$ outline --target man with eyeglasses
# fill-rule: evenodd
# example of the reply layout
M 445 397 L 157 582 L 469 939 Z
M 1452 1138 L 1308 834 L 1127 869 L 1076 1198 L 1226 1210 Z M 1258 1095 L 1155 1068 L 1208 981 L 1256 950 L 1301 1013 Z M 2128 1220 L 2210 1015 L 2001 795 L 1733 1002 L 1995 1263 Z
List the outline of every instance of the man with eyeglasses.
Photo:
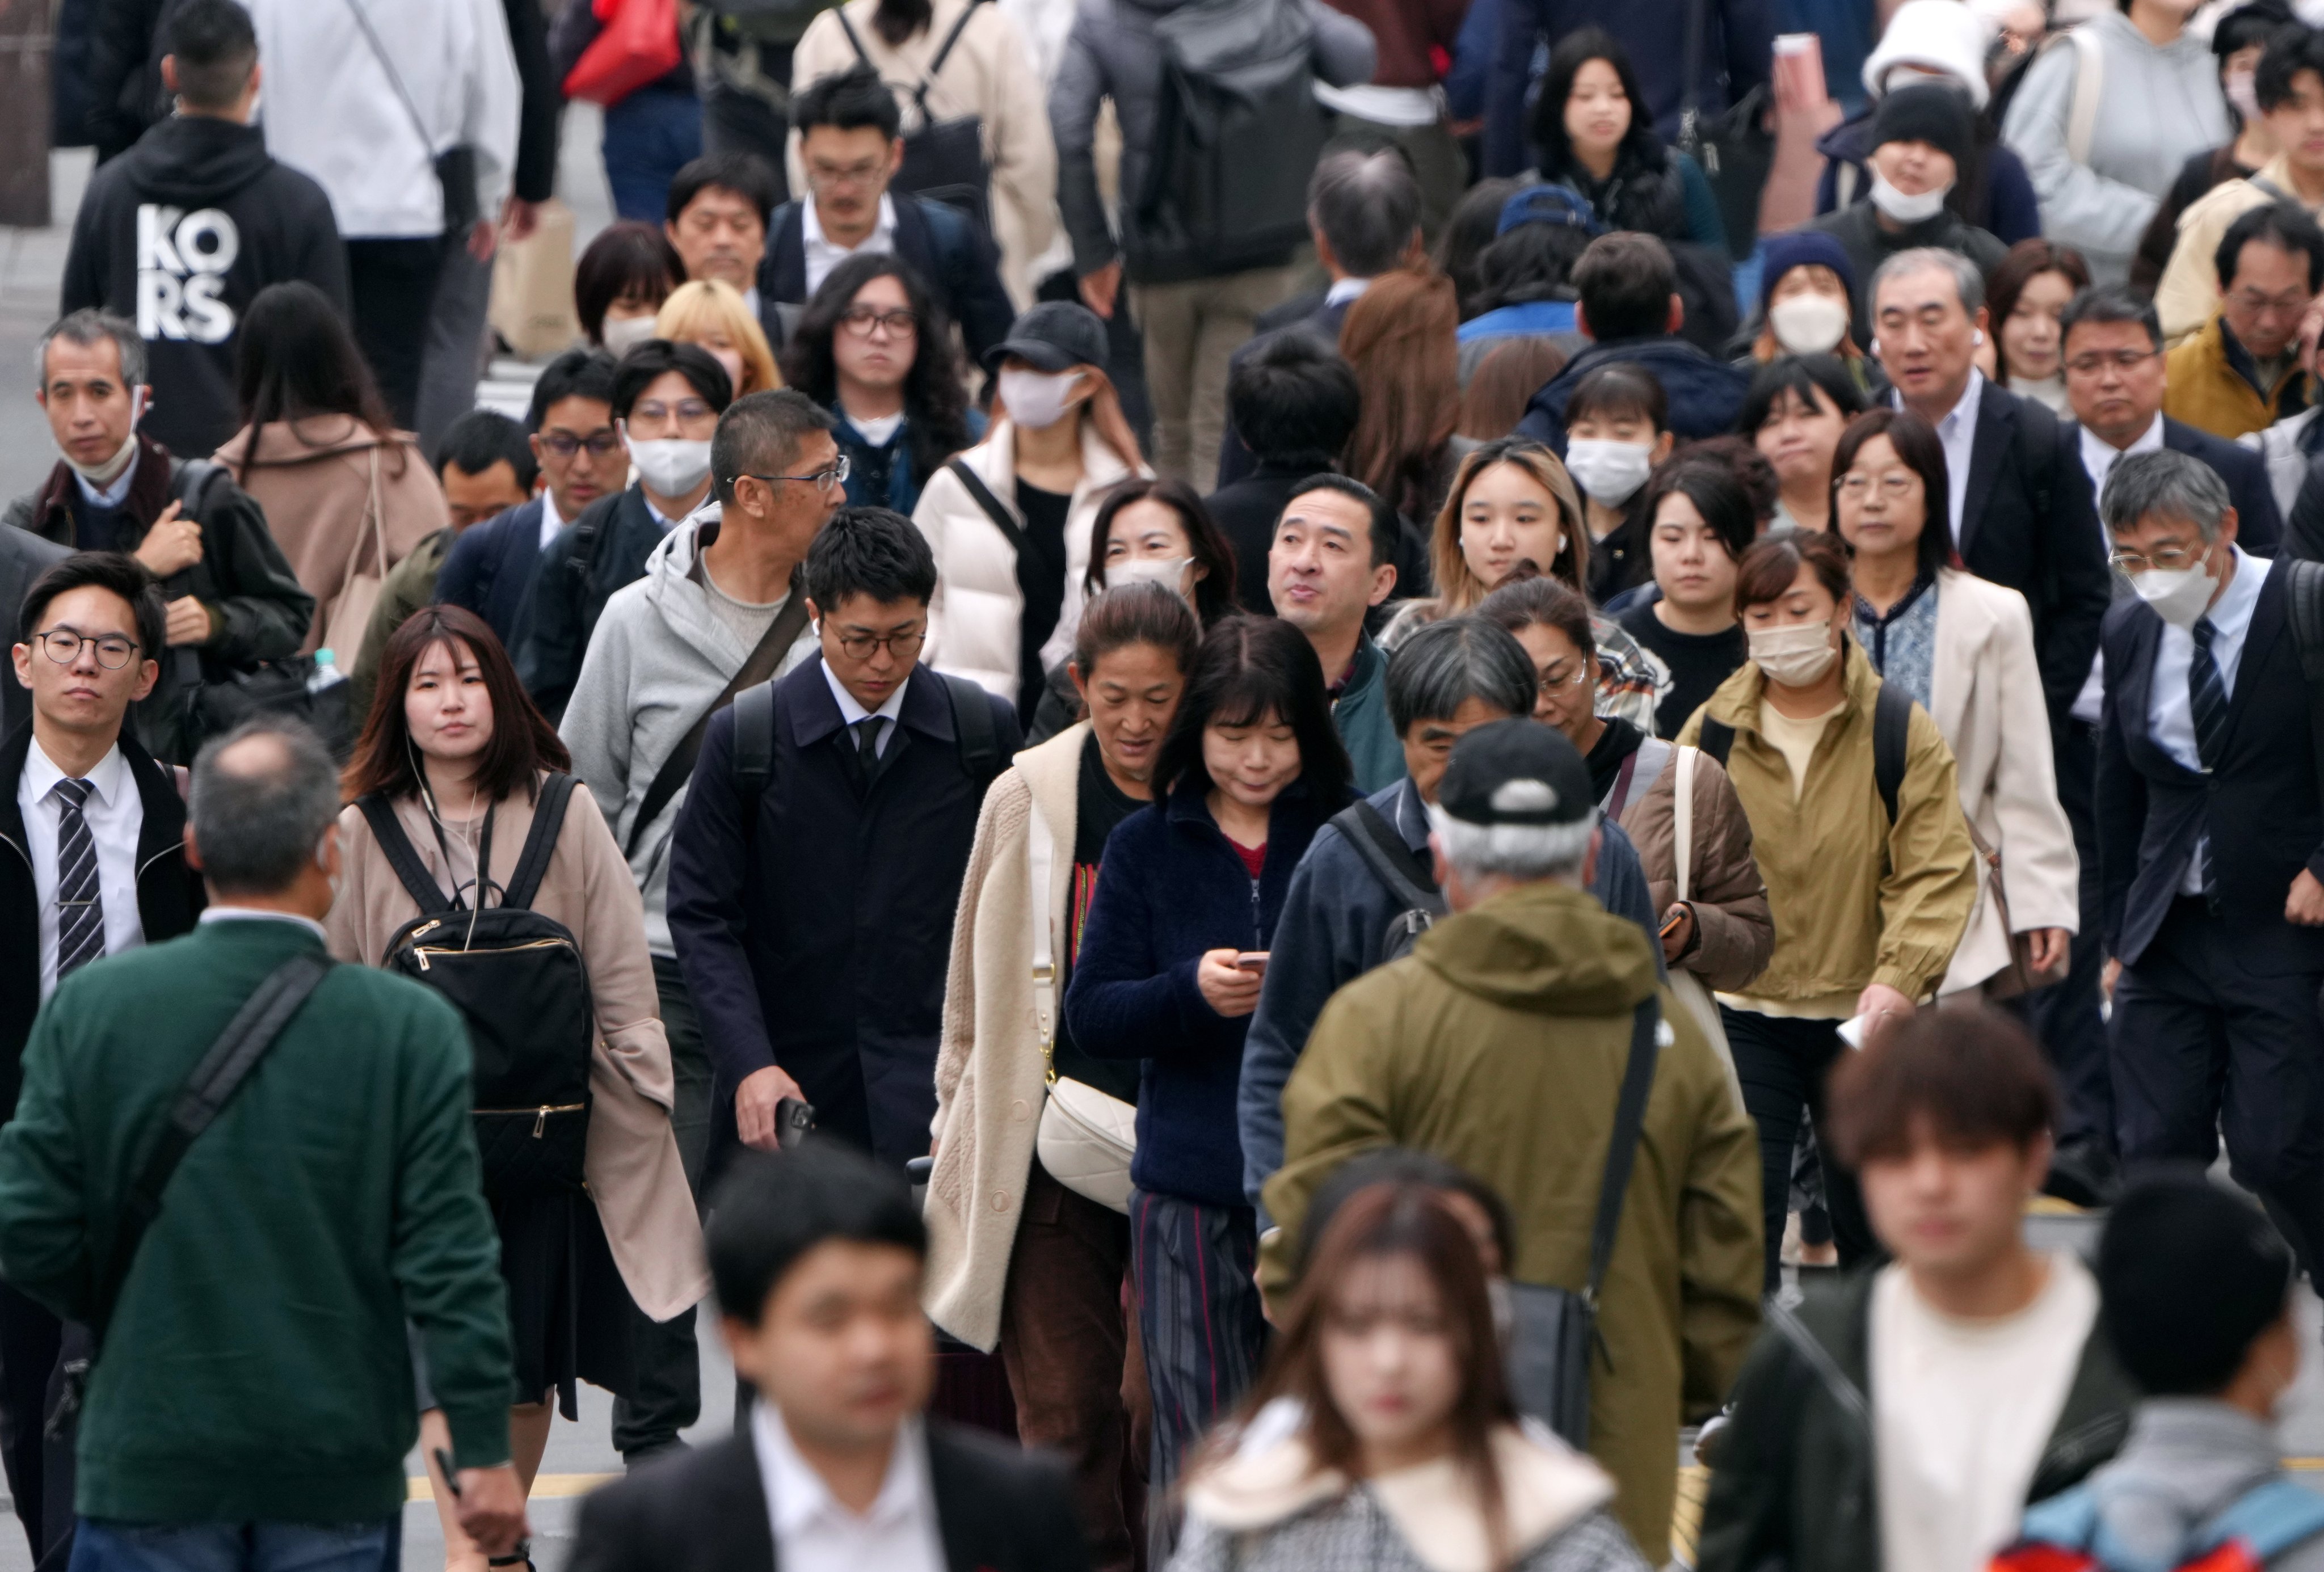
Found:
M 798 575 L 811 543 L 843 498 L 846 464 L 831 438 L 829 417 L 799 391 L 753 393 L 724 411 L 708 447 L 713 501 L 660 541 L 642 563 L 642 577 L 607 600 L 560 723 L 575 774 L 590 788 L 624 850 L 641 892 L 662 1021 L 670 1043 L 675 1082 L 672 1123 L 689 1179 L 699 1193 L 713 1123 L 712 1065 L 667 918 L 670 838 L 710 721 L 740 692 L 809 662 L 817 648 Z M 632 1461 L 669 1446 L 699 1415 L 698 1363 L 690 1316 L 656 1325 L 637 1315 L 632 1323 L 638 1389 L 614 1404 L 614 1446 Z M 771 1120 L 772 1101 L 751 1110 Z
M 927 1153 L 952 924 L 985 789 L 1021 743 L 1013 704 L 964 678 L 949 677 L 920 665 L 937 570 L 929 545 L 909 520 L 885 508 L 842 508 L 808 549 L 801 586 L 816 624 L 817 656 L 712 717 L 670 845 L 668 915 L 689 992 L 735 1109 L 733 1135 L 759 1150 L 778 1145 L 777 1105 L 788 1096 L 810 1103 L 817 1128 L 897 1166 Z M 757 773 L 742 774 L 745 756 L 764 760 Z
M 615 432 L 639 477 L 628 489 L 592 502 L 569 529 L 542 547 L 516 653 L 520 676 L 535 702 L 552 721 L 562 715 L 599 618 L 613 593 L 643 576 L 648 556 L 711 494 L 712 436 L 733 398 L 732 382 L 717 361 L 698 345 L 649 339 L 631 348 L 615 367 L 610 405 Z
M 34 582 L 23 601 L 20 639 L 12 648 L 14 678 L 32 693 L 32 723 L 13 730 L 0 747 L 0 1121 L 13 1115 L 21 1084 L 21 1057 L 37 1011 L 64 978 L 93 960 L 189 933 L 205 902 L 199 877 L 184 860 L 185 812 L 171 769 L 155 760 L 124 723 L 132 703 L 150 693 L 161 676 L 167 615 L 161 593 L 138 561 L 117 552 L 82 552 L 56 562 Z M 0 1454 L 13 1501 L 36 1559 L 72 1531 L 71 1442 L 44 1447 L 44 1414 L 63 1329 L 56 1317 L 12 1288 L 0 1284 Z
M 2176 345 L 2168 356 L 2170 387 L 2163 404 L 2168 414 L 2230 441 L 2304 410 L 2314 399 L 2312 381 L 2305 362 L 2313 356 L 2312 345 L 2303 344 L 2302 326 L 2324 285 L 2324 232 L 2305 210 L 2287 201 L 2255 207 L 2229 225 L 2214 258 L 2221 290 L 2216 313 L 2197 333 Z

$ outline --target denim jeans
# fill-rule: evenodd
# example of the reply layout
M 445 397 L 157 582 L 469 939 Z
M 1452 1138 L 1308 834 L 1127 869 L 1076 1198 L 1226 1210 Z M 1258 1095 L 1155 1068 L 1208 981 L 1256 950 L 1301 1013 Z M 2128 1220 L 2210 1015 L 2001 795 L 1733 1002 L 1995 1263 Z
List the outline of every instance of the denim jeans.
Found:
M 372 1521 L 334 1524 L 277 1522 L 212 1523 L 143 1523 L 82 1518 L 78 1523 L 69 1572 L 397 1572 L 401 1560 L 401 1521 L 400 1513 Z
M 659 224 L 663 222 L 668 188 L 678 168 L 703 154 L 701 101 L 691 93 L 654 85 L 636 90 L 604 110 L 602 152 L 609 186 L 619 218 Z

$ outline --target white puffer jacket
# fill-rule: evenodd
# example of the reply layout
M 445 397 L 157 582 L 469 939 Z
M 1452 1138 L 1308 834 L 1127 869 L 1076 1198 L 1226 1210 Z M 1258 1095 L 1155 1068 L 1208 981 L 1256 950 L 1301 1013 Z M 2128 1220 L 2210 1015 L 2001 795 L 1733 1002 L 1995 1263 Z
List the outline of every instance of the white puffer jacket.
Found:
M 1024 607 L 1011 544 L 948 466 L 929 477 L 912 516 L 935 555 L 939 581 L 929 611 L 929 640 L 923 660 L 939 672 L 972 678 L 997 695 L 1014 701 L 1019 690 L 1019 629 Z M 1133 473 L 1098 433 L 1093 419 L 1082 418 L 1083 478 L 1074 491 L 1065 530 L 1067 566 L 1060 619 L 1039 654 L 1045 670 L 1052 668 L 1069 654 L 1080 615 L 1094 516 L 1108 490 Z M 1023 527 L 1015 504 L 1014 424 L 1005 418 L 996 422 L 982 442 L 957 455 Z

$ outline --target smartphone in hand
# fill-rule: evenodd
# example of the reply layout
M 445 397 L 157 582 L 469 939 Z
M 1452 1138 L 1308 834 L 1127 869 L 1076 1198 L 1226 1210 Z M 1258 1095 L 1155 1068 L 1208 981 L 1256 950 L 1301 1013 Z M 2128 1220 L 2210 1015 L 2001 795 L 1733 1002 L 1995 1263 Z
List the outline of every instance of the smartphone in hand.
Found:
M 793 1147 L 813 1130 L 815 1111 L 812 1106 L 798 1099 L 786 1098 L 779 1100 L 775 1120 L 778 1150 Z
M 1238 970 L 1255 974 L 1263 978 L 1268 967 L 1270 952 L 1265 951 L 1238 952 L 1232 965 Z

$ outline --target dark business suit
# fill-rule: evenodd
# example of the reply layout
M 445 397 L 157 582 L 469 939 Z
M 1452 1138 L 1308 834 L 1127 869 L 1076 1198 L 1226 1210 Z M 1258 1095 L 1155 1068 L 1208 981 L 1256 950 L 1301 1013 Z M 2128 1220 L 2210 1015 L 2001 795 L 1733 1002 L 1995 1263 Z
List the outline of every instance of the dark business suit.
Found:
M 974 221 L 949 206 L 890 190 L 896 216 L 893 241 L 894 254 L 911 267 L 938 308 L 959 327 L 972 360 L 981 365 L 986 354 L 1006 338 L 1016 314 L 998 274 L 998 250 Z M 770 219 L 767 247 L 758 277 L 761 325 L 779 350 L 807 297 L 802 205 L 796 199 L 777 209 Z
M 2218 758 L 2207 772 L 2190 771 L 2163 750 L 2149 731 L 2150 702 L 2163 623 L 2144 602 L 2126 600 L 2106 620 L 2107 686 L 2098 763 L 2098 820 L 2107 948 L 2123 965 L 2110 1025 L 2121 1145 L 2126 1163 L 2211 1161 L 2223 1126 L 2236 1181 L 2261 1196 L 2311 1273 L 2324 1240 L 2324 1033 L 2318 998 L 2324 974 L 2324 929 L 2293 926 L 2282 915 L 2289 887 L 2303 868 L 2324 878 L 2324 816 L 2311 736 L 2310 700 L 2288 615 L 2286 584 L 2292 564 L 2242 563 L 2266 573 L 2237 665 Z M 2208 834 L 2214 886 L 2209 897 L 2178 894 L 2191 853 Z
M 647 1467 L 588 1496 L 581 1511 L 570 1572 L 775 1572 L 778 1561 L 766 1490 L 748 1424 L 730 1438 Z M 926 1425 L 929 1483 L 936 1507 L 945 1565 L 949 1572 L 1087 1572 L 1087 1553 L 1065 1468 L 1046 1455 L 1023 1451 L 991 1438 L 932 1420 Z
M 1341 328 L 1352 299 L 1329 304 L 1325 291 L 1310 291 L 1261 313 L 1255 318 L 1253 336 L 1231 352 L 1228 382 L 1257 347 L 1277 334 L 1295 330 L 1308 333 L 1336 353 Z M 1222 488 L 1250 476 L 1259 463 L 1234 427 L 1231 413 L 1222 437 L 1216 487 Z
M 453 540 L 438 570 L 434 593 L 437 603 L 459 605 L 485 620 L 511 652 L 519 649 L 527 602 L 540 557 L 540 529 L 545 492 L 459 533 Z
M 2258 453 L 2165 416 L 2163 438 L 2165 448 L 2200 458 L 2227 484 L 2231 503 L 2238 516 L 2237 543 L 2255 556 L 2271 558 L 2279 554 L 2283 532 L 2282 521 L 2263 459 Z
M 0 527 L 0 630 L 10 645 L 21 640 L 23 630 L 18 626 L 22 606 L 32 584 L 51 565 L 70 555 L 70 549 L 21 529 Z M 0 678 L 0 737 L 9 736 L 32 718 L 31 694 L 15 677 L 12 661 L 5 676 Z

